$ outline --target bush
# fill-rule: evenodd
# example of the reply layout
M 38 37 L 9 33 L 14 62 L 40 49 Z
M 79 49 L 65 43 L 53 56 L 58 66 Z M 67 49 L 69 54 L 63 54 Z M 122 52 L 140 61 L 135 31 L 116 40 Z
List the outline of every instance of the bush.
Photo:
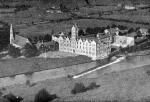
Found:
M 146 72 L 149 77 L 150 75 L 150 70 L 147 70 Z
M 19 48 L 17 48 L 10 44 L 9 46 L 8 44 L 8 54 L 14 58 L 16 58 L 22 55 L 21 54 L 21 53 Z
M 8 94 L 3 96 L 3 97 L 11 102 L 20 102 L 24 99 L 22 97 L 13 95 L 14 94 L 10 93 Z
M 57 98 L 56 94 L 52 95 L 49 94 L 46 90 L 47 89 L 42 89 L 35 95 L 34 102 L 49 102 L 55 99 L 56 98 Z
M 100 87 L 100 85 L 97 85 L 96 82 L 94 82 L 90 83 L 91 84 L 87 87 L 87 91 L 88 90 L 94 89 Z
M 39 54 L 39 52 L 36 46 L 28 43 L 24 46 L 23 51 L 23 55 L 28 58 L 38 56 Z
M 72 95 L 73 94 L 81 93 L 86 91 L 86 88 L 83 83 L 75 83 L 75 85 L 73 89 L 71 91 Z

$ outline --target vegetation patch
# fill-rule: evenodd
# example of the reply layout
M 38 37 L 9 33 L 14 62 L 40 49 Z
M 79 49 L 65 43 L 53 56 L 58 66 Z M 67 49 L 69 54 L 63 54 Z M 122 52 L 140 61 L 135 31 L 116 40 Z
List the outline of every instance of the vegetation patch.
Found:
M 56 94 L 50 95 L 52 94 L 49 94 L 47 90 L 43 88 L 44 89 L 39 90 L 39 92 L 35 95 L 34 102 L 49 102 L 57 98 L 58 98 Z
M 83 83 L 75 83 L 75 85 L 73 89 L 71 91 L 72 94 L 83 93 L 81 92 L 86 92 L 86 88 Z
M 32 45 L 28 43 L 24 46 L 23 50 L 24 48 L 23 53 L 23 55 L 28 58 L 38 56 L 39 54 L 39 52 L 36 46 L 34 45 Z
M 8 50 L 8 54 L 14 58 L 16 58 L 20 56 L 21 56 L 21 52 L 19 48 L 17 48 L 14 46 L 10 44 L 9 43 Z
M 96 82 L 93 82 L 88 85 L 90 86 L 85 87 L 83 83 L 75 83 L 75 85 L 73 89 L 71 91 L 72 94 L 75 94 L 85 92 L 89 90 L 90 90 L 100 87 L 100 85 L 97 85 Z

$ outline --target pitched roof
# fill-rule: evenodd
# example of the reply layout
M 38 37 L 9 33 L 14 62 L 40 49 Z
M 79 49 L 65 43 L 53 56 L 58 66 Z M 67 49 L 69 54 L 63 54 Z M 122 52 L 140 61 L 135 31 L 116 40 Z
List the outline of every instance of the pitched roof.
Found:
M 21 48 L 28 42 L 30 41 L 26 38 L 19 35 L 15 35 L 13 43 L 19 47 L 21 47 Z

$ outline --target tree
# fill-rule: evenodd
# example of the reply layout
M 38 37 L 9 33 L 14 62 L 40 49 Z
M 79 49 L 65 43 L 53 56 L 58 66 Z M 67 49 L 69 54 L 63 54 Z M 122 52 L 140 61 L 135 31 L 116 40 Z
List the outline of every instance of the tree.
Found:
M 4 25 L 2 26 L 4 27 L 0 28 L 0 50 L 3 50 L 7 48 L 9 44 L 9 30 L 10 26 L 8 24 L 1 21 L 0 20 L 0 25 Z
M 88 28 L 90 27 L 86 28 L 86 33 L 89 34 L 95 34 L 94 29 L 92 28 Z
M 112 24 L 111 28 L 116 28 L 118 26 L 116 24 Z
M 72 95 L 73 94 L 81 93 L 86 91 L 86 88 L 83 83 L 75 83 L 75 85 L 73 89 L 71 91 Z
M 137 31 L 137 37 L 142 37 L 142 35 L 140 31 Z
M 45 38 L 41 35 L 39 35 L 38 38 L 41 43 L 44 39 Z
M 149 27 L 148 32 L 150 35 L 150 29 Z
M 16 58 L 22 55 L 21 54 L 21 53 L 19 48 L 17 48 L 14 46 L 10 44 L 8 46 L 8 54 L 14 58 Z
M 110 29 L 110 27 L 111 26 L 107 25 L 106 29 Z
M 44 41 L 47 42 L 51 41 L 52 40 L 52 36 L 48 34 L 47 33 L 44 37 Z
M 69 10 L 64 4 L 60 4 L 60 10 L 63 12 L 69 12 Z
M 122 25 L 118 25 L 118 27 L 120 30 L 124 30 L 128 28 L 127 27 Z
M 43 88 L 44 89 L 39 90 L 39 92 L 35 95 L 34 102 L 49 102 L 57 98 L 58 98 L 55 93 L 54 95 L 49 94 L 47 90 Z
M 14 94 L 10 93 L 8 94 L 3 96 L 3 97 L 11 102 L 20 102 L 24 99 L 23 98 L 19 96 L 15 96 Z M 2 102 L 3 102 L 3 101 L 2 100 Z
M 95 34 L 100 33 L 104 32 L 102 31 L 104 30 L 100 27 L 95 27 L 94 30 Z
M 34 57 L 39 55 L 39 52 L 36 46 L 32 44 L 28 43 L 24 46 L 23 51 L 23 55 L 28 58 L 28 57 L 31 58 L 29 57 Z
M 37 43 L 38 41 L 39 40 L 37 36 L 34 36 L 33 39 L 34 43 Z
M 134 28 L 130 28 L 128 31 L 128 33 L 131 33 L 135 31 Z
M 33 36 L 29 36 L 27 37 L 30 42 L 33 43 L 34 41 L 33 40 Z
M 78 36 L 85 36 L 85 34 L 83 30 L 81 28 L 78 32 Z

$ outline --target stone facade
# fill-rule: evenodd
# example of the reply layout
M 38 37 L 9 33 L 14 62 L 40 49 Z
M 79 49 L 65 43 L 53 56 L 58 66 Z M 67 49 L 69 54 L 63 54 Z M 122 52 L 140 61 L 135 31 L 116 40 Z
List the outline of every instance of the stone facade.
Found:
M 78 29 L 77 25 L 73 25 L 73 27 L 71 29 L 71 37 L 59 36 L 58 38 L 54 36 L 51 36 L 53 37 L 51 38 L 59 43 L 59 51 L 69 52 L 78 54 L 80 55 L 84 55 L 92 58 L 92 60 L 102 59 L 107 58 L 110 53 L 111 49 L 111 39 L 112 39 L 109 33 L 105 34 L 107 33 L 97 34 L 97 37 L 78 37 Z M 61 35 L 63 35 L 62 33 Z

